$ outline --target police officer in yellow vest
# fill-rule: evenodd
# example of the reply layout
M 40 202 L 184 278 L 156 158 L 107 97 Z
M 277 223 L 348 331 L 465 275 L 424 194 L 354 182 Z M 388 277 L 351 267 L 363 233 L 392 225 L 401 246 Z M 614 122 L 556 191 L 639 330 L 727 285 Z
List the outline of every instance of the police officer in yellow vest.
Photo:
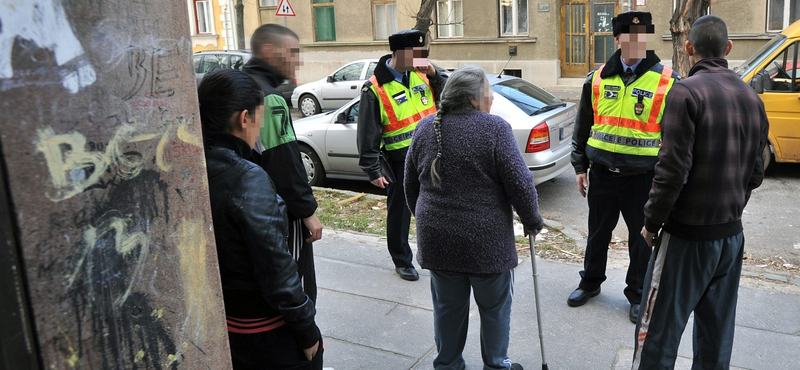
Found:
M 643 209 L 648 197 L 661 140 L 660 122 L 664 111 L 664 99 L 678 76 L 669 68 L 662 65 L 654 52 L 646 49 L 646 33 L 654 33 L 651 13 L 631 11 L 622 13 L 611 20 L 616 43 L 621 46 L 605 64 L 589 74 L 584 84 L 573 139 L 571 161 L 577 175 L 576 180 L 580 194 L 587 198 L 589 207 L 588 236 L 583 269 L 579 286 L 568 298 L 568 305 L 572 307 L 580 306 L 600 293 L 600 287 L 605 278 L 608 247 L 621 212 L 628 229 L 628 245 L 630 261 L 624 293 L 630 304 L 629 319 L 635 323 L 639 313 L 643 284 L 651 250 L 640 234 L 644 221 Z
M 360 109 L 358 118 L 357 141 L 360 154 L 359 164 L 374 185 L 387 190 L 387 243 L 396 271 L 402 279 L 414 281 L 418 279 L 418 274 L 412 263 L 413 256 L 408 242 L 411 213 L 406 204 L 403 185 L 405 157 L 418 121 L 422 118 L 436 112 L 435 103 L 444 84 L 444 77 L 436 71 L 427 59 L 428 51 L 425 44 L 425 34 L 416 30 L 404 30 L 393 34 L 388 38 L 392 53 L 384 56 L 379 60 L 373 75 L 364 85 L 361 92 Z M 391 169 L 391 176 L 382 174 L 380 157 L 382 150 Z

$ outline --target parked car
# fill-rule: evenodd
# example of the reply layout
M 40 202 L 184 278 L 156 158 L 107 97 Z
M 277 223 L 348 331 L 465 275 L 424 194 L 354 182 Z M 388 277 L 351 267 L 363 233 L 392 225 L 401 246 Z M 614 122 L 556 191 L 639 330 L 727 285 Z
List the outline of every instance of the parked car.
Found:
M 574 103 L 566 103 L 530 82 L 511 76 L 490 76 L 489 81 L 494 92 L 494 101 L 490 112 L 502 117 L 511 124 L 517 143 L 529 170 L 533 172 L 536 184 L 552 179 L 571 167 L 570 161 L 571 139 L 577 110 Z M 327 178 L 369 180 L 359 166 L 359 154 L 356 143 L 357 119 L 359 113 L 360 95 L 337 110 L 296 121 L 294 126 L 309 181 L 314 186 L 322 185 Z
M 800 163 L 800 101 L 797 96 L 800 92 L 800 71 L 797 67 L 800 62 L 800 57 L 798 53 L 800 49 L 800 21 L 797 21 L 776 36 L 734 70 L 742 79 L 753 87 L 762 99 L 769 122 L 769 142 L 763 153 L 765 169 L 771 161 L 782 162 Z
M 352 99 L 359 95 L 361 86 L 372 76 L 377 65 L 379 58 L 371 58 L 352 61 L 341 67 L 325 78 L 296 87 L 291 96 L 292 106 L 297 107 L 303 117 L 308 117 L 321 112 L 339 108 Z M 447 72 L 444 68 L 432 63 L 435 69 L 441 72 Z
M 193 54 L 193 62 L 196 81 L 198 87 L 206 73 L 222 69 L 230 69 L 232 68 L 240 70 L 248 62 L 251 57 L 251 53 L 244 51 L 202 51 Z M 296 86 L 296 81 L 285 80 L 282 85 L 277 88 L 282 94 L 288 105 L 291 107 L 291 96 L 292 92 Z

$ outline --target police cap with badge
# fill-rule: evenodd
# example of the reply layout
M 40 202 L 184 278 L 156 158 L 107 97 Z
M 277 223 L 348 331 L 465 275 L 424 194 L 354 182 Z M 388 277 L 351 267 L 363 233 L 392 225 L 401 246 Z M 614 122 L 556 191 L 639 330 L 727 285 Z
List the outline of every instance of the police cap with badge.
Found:
M 652 23 L 652 16 L 650 12 L 629 11 L 621 13 L 612 19 L 612 23 L 613 35 L 616 37 L 623 33 L 629 34 L 634 33 L 640 34 L 643 33 L 654 33 L 654 27 Z M 634 96 L 637 96 L 638 100 L 634 107 L 634 112 L 637 116 L 642 114 L 644 109 L 643 98 L 645 97 L 644 90 L 638 89 L 633 89 L 638 91 L 634 91 Z M 652 92 L 649 97 L 652 99 Z
M 622 33 L 654 33 L 654 27 L 652 23 L 652 16 L 650 12 L 629 11 L 627 12 L 621 13 L 612 19 L 613 36 L 618 36 Z
M 395 51 L 405 49 L 420 48 L 425 48 L 426 44 L 425 43 L 426 39 L 424 33 L 418 30 L 412 30 L 401 30 L 389 36 L 389 40 L 390 50 L 394 52 Z M 421 57 L 426 59 L 428 56 L 428 49 L 423 49 Z

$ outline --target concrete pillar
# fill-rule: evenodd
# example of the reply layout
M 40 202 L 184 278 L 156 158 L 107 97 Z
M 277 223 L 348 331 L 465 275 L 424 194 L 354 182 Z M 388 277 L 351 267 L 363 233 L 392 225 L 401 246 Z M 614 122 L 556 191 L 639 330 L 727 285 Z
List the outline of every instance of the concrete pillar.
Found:
M 190 43 L 188 14 L 185 2 L 153 0 L 12 0 L 0 2 L 0 139 L 6 197 L 0 200 L 10 211 L 0 222 L 13 234 L 11 242 L 0 244 L 4 256 L 18 255 L 17 294 L 2 294 L 16 300 L 12 309 L 30 322 L 32 349 L 43 369 L 226 369 L 231 367 L 210 209 Z

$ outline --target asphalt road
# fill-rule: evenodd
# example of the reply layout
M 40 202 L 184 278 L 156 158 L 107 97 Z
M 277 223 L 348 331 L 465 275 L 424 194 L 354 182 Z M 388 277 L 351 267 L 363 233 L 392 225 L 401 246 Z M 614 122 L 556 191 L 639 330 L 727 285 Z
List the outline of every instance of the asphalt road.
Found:
M 753 194 L 743 216 L 746 242 L 746 251 L 759 258 L 782 256 L 788 263 L 800 265 L 800 195 L 800 164 L 789 164 L 773 163 L 768 170 L 766 179 L 760 188 L 756 189 Z M 586 235 L 588 208 L 585 199 L 581 197 L 577 190 L 574 179 L 574 172 L 570 169 L 558 177 L 537 187 L 542 215 L 546 218 L 558 221 L 564 225 Z M 328 180 L 325 187 L 377 194 L 386 194 L 383 190 L 373 186 L 365 181 Z M 627 241 L 628 231 L 621 216 L 613 237 Z

